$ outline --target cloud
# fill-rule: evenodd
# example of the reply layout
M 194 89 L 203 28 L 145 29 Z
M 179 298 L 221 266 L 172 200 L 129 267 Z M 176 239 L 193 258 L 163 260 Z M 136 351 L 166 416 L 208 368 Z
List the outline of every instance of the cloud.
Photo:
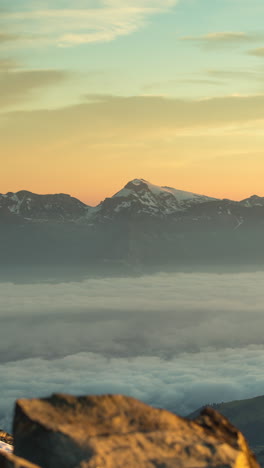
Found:
M 181 38 L 182 41 L 189 41 L 197 44 L 203 47 L 209 48 L 224 47 L 233 45 L 237 45 L 245 43 L 256 40 L 257 36 L 255 36 L 242 32 L 237 32 L 227 31 L 225 32 L 214 32 L 199 36 L 186 36 Z
M 222 70 L 212 69 L 214 70 L 209 70 L 206 72 L 208 76 L 219 79 L 224 80 L 235 80 L 233 79 L 251 80 L 263 83 L 263 81 L 264 73 L 261 71 L 257 71 L 249 69 L 238 69 Z
M 4 33 L 0 33 L 0 44 L 7 42 L 14 41 L 15 41 L 19 40 L 20 36 L 13 34 Z
M 0 283 L 0 358 L 1 391 L 0 400 L 0 426 L 8 426 L 14 401 L 18 397 L 44 396 L 52 392 L 69 392 L 77 394 L 96 393 L 122 393 L 136 397 L 156 406 L 164 407 L 185 415 L 205 403 L 250 397 L 263 393 L 264 376 L 262 371 L 264 363 L 263 329 L 264 323 L 263 305 L 264 301 L 263 283 L 264 272 L 234 274 L 192 273 L 162 274 L 137 278 L 105 278 L 89 279 L 79 282 L 52 284 L 23 284 Z
M 190 75 L 184 74 L 178 74 L 177 78 L 161 82 L 156 82 L 150 83 L 142 87 L 143 91 L 147 91 L 155 89 L 168 89 L 169 86 L 175 90 L 175 86 L 180 85 L 192 84 L 201 85 L 205 85 L 220 86 L 226 83 L 227 79 L 229 81 L 237 82 L 237 80 L 242 80 L 259 82 L 263 83 L 264 74 L 261 70 L 243 69 L 210 69 L 203 72 L 198 72 L 195 74 Z
M 7 58 L 4 58 L 0 59 L 0 74 L 3 72 L 10 71 L 18 68 L 19 67 L 18 63 L 11 59 Z
M 264 94 L 249 96 L 230 96 L 198 100 L 188 100 L 168 98 L 159 96 L 134 96 L 130 97 L 97 95 L 87 95 L 82 104 L 53 110 L 43 110 L 28 112 L 10 113 L 5 115 L 5 122 L 0 129 L 2 143 L 8 138 L 10 130 L 19 140 L 19 134 L 23 131 L 23 138 L 29 135 L 33 144 L 35 137 L 39 143 L 43 138 L 42 129 L 45 125 L 45 141 L 51 137 L 53 141 L 70 132 L 72 140 L 85 136 L 85 142 L 93 142 L 104 139 L 109 142 L 115 137 L 127 139 L 125 143 L 129 144 L 128 138 L 137 132 L 138 137 L 144 135 L 145 139 L 154 134 L 171 131 L 175 131 L 186 128 L 225 126 L 235 122 L 239 123 L 264 119 Z
M 89 4 L 88 8 L 86 2 L 76 1 L 74 5 L 74 10 L 67 0 L 60 2 L 60 8 L 56 10 L 51 2 L 46 2 L 47 9 L 43 10 L 30 9 L 23 9 L 17 12 L 10 12 L 2 14 L 2 20 L 12 28 L 13 24 L 22 36 L 25 29 L 25 24 L 27 25 L 26 29 L 32 37 L 21 39 L 21 44 L 34 46 L 38 42 L 49 44 L 55 43 L 59 46 L 72 46 L 78 44 L 97 42 L 105 42 L 113 40 L 120 36 L 127 35 L 132 33 L 145 25 L 149 17 L 155 14 L 164 13 L 177 4 L 179 0 L 138 0 L 133 2 L 129 0 L 104 0 Z
M 55 392 L 70 393 L 78 395 L 111 393 L 132 396 L 154 406 L 164 408 L 182 415 L 187 415 L 204 404 L 254 397 L 263 394 L 264 377 L 261 371 L 264 365 L 263 352 L 263 347 L 251 347 L 247 349 L 234 350 L 230 348 L 223 351 L 192 354 L 184 354 L 169 361 L 159 357 L 119 358 L 106 358 L 95 353 L 81 353 L 54 360 L 46 360 L 39 358 L 15 361 L 6 365 L 0 365 L 1 379 L 0 420 L 0 427 L 10 431 L 13 405 L 17 398 L 43 397 Z
M 248 51 L 249 55 L 252 55 L 258 57 L 264 57 L 264 47 L 260 47 L 262 48 L 257 48 L 249 51 L 249 53 Z
M 184 85 L 188 84 L 193 85 L 193 84 L 200 85 L 209 85 L 218 86 L 222 84 L 221 80 L 216 79 L 212 79 L 199 77 L 195 78 L 195 77 L 191 78 L 187 76 L 184 78 L 178 78 L 165 81 L 161 82 L 157 82 L 149 83 L 141 88 L 145 91 L 150 91 L 154 89 L 166 89 L 169 87 L 174 88 L 175 91 L 175 86 L 180 85 Z
M 2 92 L 0 98 L 0 107 L 4 107 L 19 103 L 32 98 L 34 91 L 51 86 L 66 80 L 69 76 L 67 72 L 59 70 L 22 70 L 16 69 L 16 65 L 13 61 L 6 59 L 0 60 L 0 84 Z

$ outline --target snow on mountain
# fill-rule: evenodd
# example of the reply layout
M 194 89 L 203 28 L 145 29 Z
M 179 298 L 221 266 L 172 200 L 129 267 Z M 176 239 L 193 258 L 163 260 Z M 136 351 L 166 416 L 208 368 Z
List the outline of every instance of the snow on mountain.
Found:
M 256 195 L 254 195 L 250 197 L 241 201 L 240 204 L 246 207 L 250 208 L 254 207 L 259 206 L 263 207 L 264 205 L 264 197 L 260 197 Z
M 134 179 L 127 184 L 123 189 L 116 193 L 113 197 L 105 199 L 105 200 L 101 205 L 101 214 L 106 217 L 111 217 L 118 213 L 131 211 L 135 214 L 140 214 L 157 215 L 161 216 L 170 215 L 176 212 L 184 211 L 190 207 L 205 202 L 217 200 L 216 199 L 193 193 L 179 190 L 165 186 L 157 186 L 143 179 Z
M 113 198 L 120 197 L 125 197 L 129 195 L 133 192 L 142 192 L 142 190 L 148 190 L 153 194 L 157 196 L 164 196 L 167 194 L 171 194 L 179 201 L 184 201 L 192 199 L 200 198 L 204 199 L 209 200 L 209 197 L 199 195 L 189 192 L 179 190 L 169 187 L 165 186 L 161 186 L 155 185 L 143 179 L 134 179 L 127 184 L 123 189 L 113 196 Z
M 77 199 L 66 194 L 40 195 L 23 190 L 16 193 L 10 192 L 6 194 L 0 194 L 0 213 L 7 215 L 16 215 L 24 218 L 28 220 L 42 221 L 51 220 L 63 221 L 68 220 L 76 220 L 86 215 L 89 210 L 89 207 Z
M 94 225 L 99 222 L 120 218 L 153 217 L 161 218 L 170 217 L 184 217 L 191 220 L 204 219 L 212 219 L 219 216 L 233 217 L 236 225 L 239 219 L 258 217 L 260 207 L 264 208 L 264 198 L 255 195 L 240 202 L 236 202 L 227 199 L 222 200 L 166 186 L 159 186 L 142 179 L 135 179 L 130 181 L 119 191 L 111 197 L 107 198 L 95 207 L 91 207 L 77 199 L 66 194 L 40 195 L 24 190 L 14 193 L 0 194 L 0 219 L 9 223 L 16 223 L 20 220 L 25 220 L 29 222 L 43 222 L 47 221 L 64 222 L 75 222 Z

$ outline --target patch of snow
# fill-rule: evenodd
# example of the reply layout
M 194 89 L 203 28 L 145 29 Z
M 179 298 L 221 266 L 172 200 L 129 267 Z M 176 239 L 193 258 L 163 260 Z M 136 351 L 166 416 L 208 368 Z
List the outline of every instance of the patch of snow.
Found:
M 131 206 L 131 202 L 125 202 L 125 201 L 121 203 L 115 207 L 114 211 L 116 212 L 120 212 L 121 210 L 121 209 L 125 208 L 129 208 Z
M 142 182 L 147 183 L 144 179 L 135 179 L 132 181 L 134 185 L 141 185 Z
M 242 218 L 238 219 L 237 217 L 237 222 L 238 222 L 237 226 L 235 226 L 234 230 L 235 230 L 239 229 L 242 224 L 244 223 L 244 219 Z

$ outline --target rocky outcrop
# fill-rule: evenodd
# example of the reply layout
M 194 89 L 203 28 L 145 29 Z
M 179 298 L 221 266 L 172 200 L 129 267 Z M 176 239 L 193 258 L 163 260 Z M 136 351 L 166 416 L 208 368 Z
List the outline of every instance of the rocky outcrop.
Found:
M 264 395 L 247 399 L 215 404 L 212 407 L 229 419 L 233 425 L 234 425 L 246 436 L 247 440 L 251 447 L 258 448 L 257 450 L 262 452 L 264 443 Z M 196 419 L 203 408 L 200 408 L 188 416 L 191 419 Z
M 13 436 L 2 430 L 0 430 L 0 441 L 7 443 L 5 444 L 13 445 Z
M 10 468 L 15 466 L 29 468 L 24 459 L 43 468 L 177 468 L 181 467 L 192 468 L 226 467 L 235 468 L 257 468 L 258 465 L 243 436 L 229 421 L 211 408 L 205 409 L 195 421 L 186 420 L 164 410 L 156 409 L 132 398 L 116 395 L 77 397 L 66 395 L 55 395 L 45 399 L 21 400 L 17 401 L 14 423 L 14 455 L 7 456 L 0 464 L 1 468 Z

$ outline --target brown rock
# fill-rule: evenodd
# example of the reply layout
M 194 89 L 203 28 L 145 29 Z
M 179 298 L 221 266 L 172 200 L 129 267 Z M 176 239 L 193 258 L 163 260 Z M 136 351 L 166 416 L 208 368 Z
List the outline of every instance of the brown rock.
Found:
M 0 430 L 0 441 L 4 442 L 10 445 L 13 445 L 13 436 L 2 430 Z
M 14 423 L 15 454 L 39 465 L 43 468 L 171 468 L 206 468 L 219 467 L 242 468 L 257 468 L 258 465 L 243 436 L 223 417 L 212 409 L 206 409 L 197 421 L 186 420 L 164 410 L 156 409 L 132 398 L 116 395 L 77 397 L 66 395 L 54 395 L 45 399 L 21 400 L 17 401 Z

